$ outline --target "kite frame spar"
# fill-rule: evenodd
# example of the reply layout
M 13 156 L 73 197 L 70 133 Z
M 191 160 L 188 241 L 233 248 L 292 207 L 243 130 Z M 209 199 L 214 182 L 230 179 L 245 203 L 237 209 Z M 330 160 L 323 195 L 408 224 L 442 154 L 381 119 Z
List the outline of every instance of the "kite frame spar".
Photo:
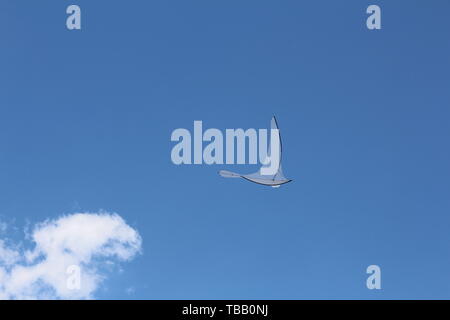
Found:
M 274 187 L 278 187 L 294 180 L 290 179 L 286 179 L 283 174 L 281 169 L 282 147 L 282 143 L 281 136 L 277 121 L 274 115 L 272 118 L 275 124 L 275 128 L 278 129 L 278 133 L 280 149 L 280 153 L 279 166 L 276 174 L 272 176 L 272 179 L 256 178 L 250 177 L 251 174 L 247 175 L 244 175 L 229 171 L 222 170 L 218 172 L 222 177 L 231 178 L 242 178 L 248 181 L 261 185 Z M 275 180 L 276 175 L 281 175 L 284 179 L 279 180 Z M 277 183 L 266 183 L 263 181 L 269 181 L 273 182 L 277 181 Z M 270 145 L 268 149 L 270 150 Z M 253 174 L 256 175 L 257 173 Z

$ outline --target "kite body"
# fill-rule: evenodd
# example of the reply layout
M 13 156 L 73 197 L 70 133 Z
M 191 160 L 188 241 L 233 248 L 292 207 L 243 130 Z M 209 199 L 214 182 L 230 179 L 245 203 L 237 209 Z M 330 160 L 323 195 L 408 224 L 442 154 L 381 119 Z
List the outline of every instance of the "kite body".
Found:
M 266 175 L 262 174 L 263 170 L 262 169 L 268 165 L 263 165 L 261 169 L 257 173 L 249 174 L 245 175 L 229 171 L 222 170 L 218 172 L 222 177 L 229 178 L 242 178 L 248 181 L 262 185 L 270 186 L 276 188 L 293 180 L 287 179 L 284 175 L 281 168 L 281 155 L 282 151 L 281 142 L 281 138 L 278 133 L 279 153 L 279 165 L 275 174 L 271 175 Z M 279 129 L 275 117 L 272 117 L 271 122 L 271 129 L 277 129 L 279 134 Z M 270 152 L 270 146 L 269 144 L 268 153 Z

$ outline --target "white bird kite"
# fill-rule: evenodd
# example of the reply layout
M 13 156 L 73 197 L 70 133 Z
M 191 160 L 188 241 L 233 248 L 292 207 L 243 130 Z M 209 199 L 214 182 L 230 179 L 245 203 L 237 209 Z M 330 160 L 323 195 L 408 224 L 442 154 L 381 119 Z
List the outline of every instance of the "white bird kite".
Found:
M 287 179 L 283 174 L 281 164 L 281 158 L 282 150 L 281 137 L 279 133 L 279 128 L 275 116 L 273 116 L 271 120 L 271 131 L 275 130 L 278 141 L 271 141 L 271 144 L 278 142 L 279 150 L 278 167 L 274 174 L 262 174 L 268 171 L 269 165 L 265 163 L 258 172 L 251 174 L 244 175 L 228 171 L 222 170 L 218 172 L 222 177 L 229 178 L 242 178 L 249 181 L 259 184 L 273 187 L 275 188 L 292 181 L 291 179 Z M 270 154 L 271 147 L 269 143 L 268 150 L 268 154 Z M 273 136 L 271 133 L 271 140 Z

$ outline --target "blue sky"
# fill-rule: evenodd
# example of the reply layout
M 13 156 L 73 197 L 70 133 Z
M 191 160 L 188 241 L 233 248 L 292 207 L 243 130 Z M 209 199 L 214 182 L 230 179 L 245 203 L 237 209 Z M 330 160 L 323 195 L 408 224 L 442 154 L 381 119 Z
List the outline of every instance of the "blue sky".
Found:
M 182 1 L 6 1 L 0 3 L 0 218 L 19 227 L 76 212 L 116 212 L 142 236 L 142 254 L 108 277 L 94 296 L 103 299 L 391 299 L 450 299 L 450 235 L 449 104 L 450 44 L 448 40 L 450 3 L 446 1 Z M 272 115 L 276 114 L 283 137 L 283 165 L 286 176 L 295 180 L 277 190 L 217 176 L 220 169 L 251 173 L 252 166 L 176 166 L 170 161 L 171 133 L 175 128 L 192 128 L 194 120 L 202 120 L 205 128 L 267 128 Z M 82 11 L 82 31 L 68 31 L 65 26 L 67 5 L 78 4 Z M 366 7 L 372 3 L 382 6 L 382 30 L 370 31 L 366 28 Z M 365 285 L 367 265 L 378 264 L 382 271 L 382 290 L 368 290 Z M 24 238 L 19 231 L 8 237 Z

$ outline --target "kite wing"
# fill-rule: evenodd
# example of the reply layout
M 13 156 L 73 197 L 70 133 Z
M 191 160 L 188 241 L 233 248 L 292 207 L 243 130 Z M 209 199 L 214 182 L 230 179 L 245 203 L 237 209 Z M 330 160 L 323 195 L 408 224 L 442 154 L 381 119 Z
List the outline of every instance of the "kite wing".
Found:
M 219 173 L 222 177 L 229 178 L 239 178 L 243 177 L 239 174 L 232 172 L 224 170 L 220 170 L 222 171 L 219 171 Z

